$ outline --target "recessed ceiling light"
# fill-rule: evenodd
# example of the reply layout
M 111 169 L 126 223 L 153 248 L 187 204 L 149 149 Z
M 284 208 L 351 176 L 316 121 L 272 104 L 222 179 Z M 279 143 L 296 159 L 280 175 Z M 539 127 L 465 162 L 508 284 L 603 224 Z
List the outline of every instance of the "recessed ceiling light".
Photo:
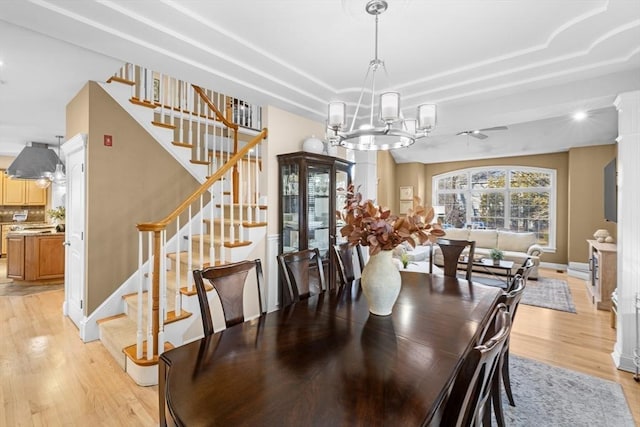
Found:
M 573 119 L 577 121 L 581 121 L 587 118 L 587 113 L 583 111 L 579 111 L 573 114 Z

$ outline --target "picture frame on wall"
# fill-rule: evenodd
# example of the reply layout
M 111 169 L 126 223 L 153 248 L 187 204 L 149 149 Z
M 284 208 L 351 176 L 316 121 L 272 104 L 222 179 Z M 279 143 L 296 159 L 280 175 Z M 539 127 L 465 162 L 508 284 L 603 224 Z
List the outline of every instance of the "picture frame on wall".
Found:
M 411 186 L 401 186 L 400 189 L 400 200 L 410 200 L 412 201 L 414 196 L 413 193 L 413 187 Z
M 399 208 L 400 214 L 405 214 L 409 212 L 409 210 L 412 210 L 413 208 L 413 200 L 407 201 L 400 200 Z

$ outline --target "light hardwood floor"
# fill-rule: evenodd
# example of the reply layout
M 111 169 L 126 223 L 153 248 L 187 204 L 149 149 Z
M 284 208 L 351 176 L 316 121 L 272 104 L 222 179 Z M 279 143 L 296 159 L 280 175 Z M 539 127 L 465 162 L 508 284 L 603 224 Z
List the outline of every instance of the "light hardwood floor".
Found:
M 61 312 L 63 291 L 53 291 L 25 297 L 0 297 L 0 399 L 2 406 L 0 413 L 0 426 L 27 426 L 31 425 L 66 426 L 152 426 L 158 424 L 157 403 L 157 387 L 138 387 L 119 367 L 99 342 L 83 344 L 78 337 L 78 330 Z M 515 354 L 615 381 L 621 384 L 637 424 L 640 425 L 640 384 L 633 382 L 632 374 L 615 370 L 610 355 L 615 339 L 615 331 L 609 327 L 609 313 L 595 310 L 588 300 L 583 281 L 544 269 L 543 276 L 568 279 L 578 314 L 573 314 L 521 305 L 512 332 L 511 350 Z

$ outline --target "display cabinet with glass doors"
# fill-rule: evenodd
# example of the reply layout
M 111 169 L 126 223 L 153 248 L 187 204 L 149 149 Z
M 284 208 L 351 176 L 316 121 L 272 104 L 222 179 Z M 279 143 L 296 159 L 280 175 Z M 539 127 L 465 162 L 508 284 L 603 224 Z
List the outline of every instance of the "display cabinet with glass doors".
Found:
M 341 223 L 336 219 L 336 210 L 341 210 L 344 206 L 347 188 L 351 181 L 353 163 L 339 158 L 307 152 L 294 153 L 278 155 L 279 171 L 279 228 L 280 232 L 279 253 L 295 252 L 303 249 L 318 248 L 323 260 L 323 266 L 328 286 L 334 287 L 336 283 L 336 262 L 330 249 L 332 245 L 344 241 L 340 234 Z M 288 303 L 282 300 L 282 292 L 280 292 L 280 305 Z

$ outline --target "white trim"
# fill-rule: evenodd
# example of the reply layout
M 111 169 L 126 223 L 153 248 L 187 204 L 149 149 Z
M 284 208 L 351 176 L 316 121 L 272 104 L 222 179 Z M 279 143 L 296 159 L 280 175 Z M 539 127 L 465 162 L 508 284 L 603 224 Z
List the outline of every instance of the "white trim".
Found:
M 587 263 L 569 262 L 569 265 L 567 271 L 568 276 L 578 278 L 583 280 L 590 281 L 591 277 L 589 271 L 589 264 Z
M 565 272 L 567 271 L 567 266 L 566 264 L 552 263 L 546 262 L 542 262 L 538 265 L 542 268 L 552 269 L 555 270 Z
M 265 308 L 268 313 L 279 309 L 278 293 L 279 291 L 279 278 L 278 267 L 276 259 L 279 249 L 280 234 L 267 235 L 266 261 L 268 262 L 265 263 L 267 284 L 265 292 L 266 307 Z

